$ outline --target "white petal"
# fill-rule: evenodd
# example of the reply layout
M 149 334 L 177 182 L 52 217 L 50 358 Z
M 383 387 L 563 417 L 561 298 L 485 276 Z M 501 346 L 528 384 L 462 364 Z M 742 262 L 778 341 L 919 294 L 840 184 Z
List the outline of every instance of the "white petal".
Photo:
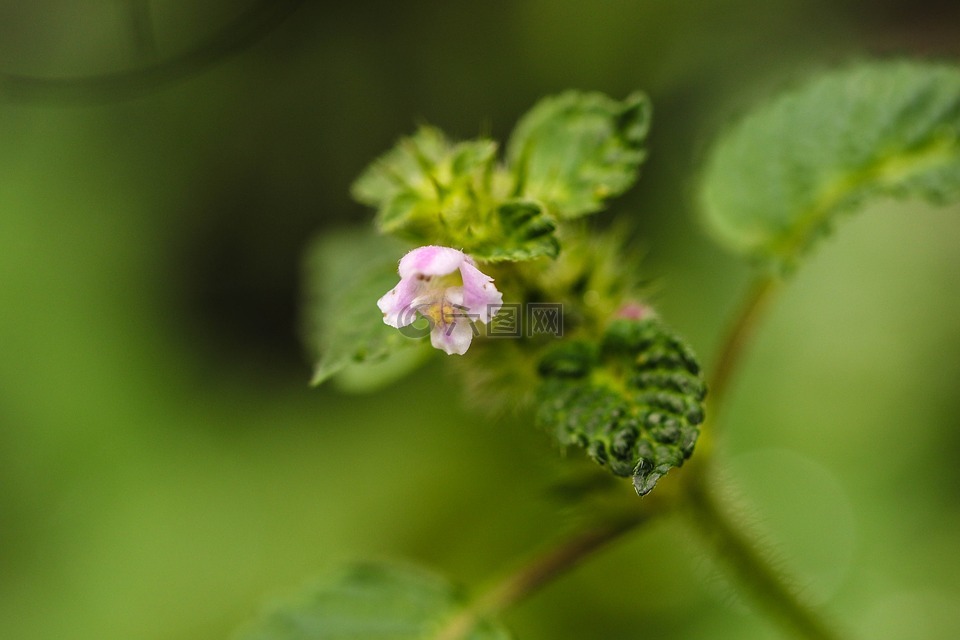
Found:
M 451 355 L 455 354 L 462 355 L 468 350 L 474 335 L 474 327 L 467 318 L 458 318 L 456 322 L 452 324 L 437 323 L 431 330 L 431 343 L 434 347 L 442 350 Z

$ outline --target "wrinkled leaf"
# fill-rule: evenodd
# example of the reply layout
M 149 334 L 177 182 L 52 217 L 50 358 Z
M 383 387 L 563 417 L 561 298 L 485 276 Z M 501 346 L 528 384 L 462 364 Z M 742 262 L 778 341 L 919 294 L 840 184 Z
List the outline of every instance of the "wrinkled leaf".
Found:
M 293 601 L 276 606 L 235 635 L 235 640 L 440 640 L 440 630 L 465 606 L 461 594 L 445 579 L 418 569 L 379 563 L 353 566 L 327 577 L 306 589 Z M 509 634 L 500 626 L 488 621 L 482 621 L 462 636 L 462 640 L 509 640 Z
M 507 161 L 516 178 L 515 192 L 516 196 L 542 201 L 561 219 L 570 219 L 601 210 L 605 205 L 605 201 L 626 191 L 636 180 L 639 168 L 646 156 L 643 146 L 649 128 L 651 109 L 648 99 L 642 94 L 633 94 L 621 102 L 598 93 L 568 92 L 543 99 L 520 120 L 511 137 L 507 150 Z
M 312 383 L 318 385 L 348 367 L 352 374 L 347 380 L 348 387 L 358 391 L 382 385 L 404 375 L 424 360 L 430 349 L 422 340 L 416 340 L 385 324 L 376 303 L 378 299 L 398 283 L 397 262 L 409 247 L 393 239 L 362 232 L 342 232 L 325 235 L 317 241 L 308 253 L 305 277 L 307 289 L 305 338 L 314 354 L 316 364 Z
M 600 343 L 573 341 L 550 352 L 541 361 L 539 369 L 543 381 L 539 393 L 538 424 L 552 433 L 562 445 L 574 445 L 584 448 L 590 457 L 616 475 L 631 477 L 638 494 L 644 495 L 652 490 L 659 479 L 672 468 L 681 466 L 693 451 L 704 415 L 702 404 L 706 391 L 695 356 L 685 344 L 669 332 L 656 319 L 636 320 L 619 319 L 610 324 Z
M 468 237 L 473 226 L 477 225 L 485 211 L 490 208 L 490 192 L 497 147 L 493 141 L 477 140 L 453 144 L 436 128 L 422 127 L 413 135 L 403 139 L 392 149 L 372 163 L 353 185 L 352 192 L 357 201 L 377 208 L 376 224 L 382 232 L 393 233 L 417 243 L 457 246 L 461 236 Z
M 372 163 L 355 182 L 351 191 L 357 200 L 377 209 L 376 224 L 381 232 L 392 234 L 421 245 L 432 244 L 455 247 L 486 261 L 525 261 L 543 257 L 555 257 L 561 249 L 555 233 L 556 221 L 574 218 L 603 209 L 606 200 L 621 193 L 633 184 L 645 155 L 643 145 L 649 125 L 650 105 L 642 94 L 635 94 L 620 102 L 598 93 L 569 92 L 541 101 L 518 123 L 510 142 L 506 167 L 497 162 L 497 143 L 483 139 L 454 143 L 436 128 L 422 127 Z
M 539 204 L 531 201 L 511 200 L 497 207 L 495 222 L 496 230 L 492 235 L 496 240 L 470 247 L 469 253 L 478 259 L 488 261 L 522 261 L 544 256 L 553 258 L 558 255 L 560 246 L 554 234 L 556 225 Z
M 823 76 L 753 112 L 719 141 L 709 158 L 702 186 L 702 200 L 706 220 L 719 239 L 739 252 L 788 268 L 821 236 L 828 232 L 837 214 L 858 208 L 865 200 L 877 196 L 909 197 L 941 202 L 960 198 L 960 68 L 946 65 L 911 62 L 886 62 L 860 65 Z

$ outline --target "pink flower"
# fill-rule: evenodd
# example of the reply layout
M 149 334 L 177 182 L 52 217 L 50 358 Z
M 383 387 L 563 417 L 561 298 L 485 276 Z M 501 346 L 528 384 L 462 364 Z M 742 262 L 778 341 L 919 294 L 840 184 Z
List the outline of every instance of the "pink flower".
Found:
M 639 321 L 656 317 L 657 315 L 653 308 L 645 304 L 634 301 L 630 301 L 621 306 L 615 317 Z
M 473 321 L 489 323 L 502 305 L 502 295 L 493 284 L 492 278 L 481 272 L 471 257 L 456 249 L 437 246 L 423 246 L 408 252 L 399 262 L 400 283 L 377 301 L 386 324 L 398 328 L 411 324 L 419 317 L 425 317 L 431 323 L 431 345 L 450 354 L 464 354 L 469 347 L 476 330 Z

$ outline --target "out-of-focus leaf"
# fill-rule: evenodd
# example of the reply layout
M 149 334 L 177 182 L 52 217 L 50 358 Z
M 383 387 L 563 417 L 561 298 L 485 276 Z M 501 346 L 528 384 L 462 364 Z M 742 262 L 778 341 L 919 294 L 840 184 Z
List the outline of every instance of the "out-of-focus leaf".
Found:
M 234 636 L 236 640 L 438 640 L 444 627 L 463 609 L 464 603 L 460 593 L 446 579 L 417 569 L 380 563 L 354 566 L 330 576 L 303 591 L 296 600 L 276 607 Z M 460 637 L 464 640 L 509 640 L 510 635 L 499 625 L 489 621 L 480 621 Z
M 561 444 L 581 446 L 599 464 L 607 466 L 616 476 L 632 476 L 638 494 L 644 495 L 652 490 L 659 479 L 672 468 L 681 466 L 693 451 L 704 415 L 702 402 L 706 392 L 697 361 L 691 350 L 656 319 L 636 320 L 619 319 L 611 323 L 599 344 L 582 341 L 573 341 L 550 352 L 541 361 L 539 369 L 543 380 L 539 393 L 538 424 L 553 433 Z
M 316 364 L 312 383 L 319 384 L 350 366 L 351 374 L 346 381 L 348 388 L 358 391 L 382 385 L 406 374 L 425 359 L 418 353 L 405 353 L 411 350 L 430 351 L 428 346 L 423 340 L 414 340 L 384 323 L 376 303 L 379 298 L 397 284 L 397 263 L 408 247 L 391 238 L 360 232 L 342 232 L 325 235 L 308 252 L 305 277 L 307 289 L 306 310 L 306 341 L 314 353 Z
M 559 219 L 569 219 L 602 210 L 607 199 L 621 194 L 635 182 L 639 168 L 646 156 L 643 146 L 650 124 L 651 108 L 648 99 L 641 93 L 633 94 L 621 102 L 599 93 L 568 92 L 543 99 L 520 120 L 511 137 L 507 150 L 508 163 L 515 176 L 515 195 L 544 202 Z
M 917 197 L 940 203 L 960 197 L 960 69 L 954 66 L 913 62 L 887 62 L 860 65 L 825 75 L 753 112 L 716 144 L 708 161 L 702 187 L 703 210 L 709 226 L 723 242 L 740 252 L 788 268 L 830 227 L 837 214 L 857 208 L 864 200 L 876 196 Z

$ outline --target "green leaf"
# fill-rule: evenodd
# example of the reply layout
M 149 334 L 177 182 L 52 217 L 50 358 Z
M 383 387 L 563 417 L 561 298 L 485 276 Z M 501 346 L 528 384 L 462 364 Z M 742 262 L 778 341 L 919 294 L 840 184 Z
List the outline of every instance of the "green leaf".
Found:
M 327 577 L 306 589 L 293 601 L 275 607 L 234 636 L 237 640 L 440 640 L 442 629 L 465 607 L 461 594 L 443 578 L 414 568 L 378 563 L 353 566 Z M 489 621 L 481 621 L 459 638 L 466 640 L 509 640 L 510 636 L 501 626 Z
M 631 476 L 639 496 L 649 493 L 660 478 L 672 468 L 681 466 L 693 451 L 704 415 L 702 402 L 706 392 L 698 364 L 691 350 L 656 319 L 636 320 L 618 319 L 611 323 L 599 344 L 583 341 L 573 341 L 550 352 L 541 361 L 539 369 L 542 379 L 536 420 L 539 425 L 553 433 L 562 445 L 579 445 L 599 464 L 607 466 L 617 476 Z
M 481 223 L 484 213 L 492 207 L 490 196 L 497 146 L 490 140 L 477 140 L 453 144 L 436 128 L 422 126 L 413 136 L 402 139 L 394 148 L 372 163 L 353 185 L 352 192 L 357 201 L 377 208 L 376 223 L 382 232 L 395 234 L 420 244 L 440 244 L 448 246 L 462 246 L 461 238 L 470 236 L 475 226 Z
M 422 127 L 371 164 L 351 187 L 356 200 L 377 208 L 376 221 L 378 229 L 422 245 L 433 244 L 459 248 L 483 261 L 525 261 L 543 257 L 557 257 L 560 246 L 555 234 L 556 221 L 574 218 L 602 209 L 607 199 L 623 192 L 634 182 L 645 153 L 642 147 L 649 126 L 650 102 L 638 93 L 621 102 L 597 93 L 568 92 L 540 102 L 519 123 L 511 139 L 507 169 L 497 163 L 497 144 L 484 139 L 454 143 L 433 127 Z
M 431 351 L 425 341 L 413 339 L 384 323 L 376 301 L 398 283 L 397 263 L 408 247 L 393 239 L 362 232 L 342 232 L 325 235 L 318 240 L 308 253 L 305 277 L 307 290 L 306 311 L 306 341 L 314 353 L 316 364 L 312 383 L 319 384 L 347 368 L 351 372 L 346 385 L 356 391 L 371 389 L 389 382 L 407 373 L 423 361 Z
M 856 209 L 867 199 L 878 196 L 911 197 L 943 202 L 960 198 L 960 69 L 948 65 L 913 62 L 886 62 L 860 65 L 825 75 L 753 112 L 717 142 L 708 160 L 702 186 L 702 202 L 706 221 L 721 241 L 738 251 L 789 269 L 820 236 L 828 232 L 837 214 Z
M 570 91 L 541 101 L 520 120 L 511 137 L 507 151 L 507 161 L 515 176 L 515 196 L 542 201 L 561 219 L 570 219 L 601 210 L 607 199 L 623 193 L 636 181 L 639 167 L 646 156 L 643 146 L 649 128 L 651 109 L 649 101 L 644 95 L 637 93 L 620 102 L 598 93 L 582 93 Z
M 496 212 L 495 230 L 490 234 L 494 239 L 466 247 L 469 253 L 479 260 L 488 261 L 522 261 L 544 256 L 554 258 L 558 255 L 560 246 L 554 234 L 557 225 L 546 213 L 540 204 L 532 201 L 510 200 L 499 206 Z

